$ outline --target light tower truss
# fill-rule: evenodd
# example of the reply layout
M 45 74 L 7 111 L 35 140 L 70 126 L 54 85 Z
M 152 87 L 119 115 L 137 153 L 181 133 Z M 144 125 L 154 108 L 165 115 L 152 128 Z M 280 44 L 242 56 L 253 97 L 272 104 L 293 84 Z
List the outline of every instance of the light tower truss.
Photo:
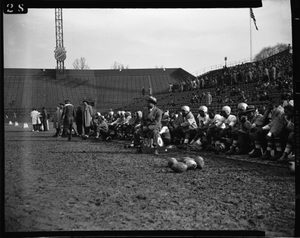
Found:
M 60 8 L 56 8 L 55 11 L 55 20 L 56 38 L 56 47 L 54 51 L 55 55 L 54 55 L 57 62 L 57 69 L 58 73 L 64 73 L 64 61 L 66 58 L 66 51 L 64 47 L 63 40 L 63 24 L 62 9 Z

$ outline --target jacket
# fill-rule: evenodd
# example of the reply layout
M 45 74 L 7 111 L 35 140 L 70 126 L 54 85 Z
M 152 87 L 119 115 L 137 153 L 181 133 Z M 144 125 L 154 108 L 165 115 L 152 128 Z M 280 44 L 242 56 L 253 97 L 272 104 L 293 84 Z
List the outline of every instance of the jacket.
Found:
M 83 108 L 83 126 L 86 127 L 90 127 L 92 123 L 92 117 L 93 111 L 91 106 L 89 105 L 87 105 L 87 106 Z
M 161 124 L 162 114 L 163 114 L 162 110 L 161 110 L 155 106 L 154 107 L 150 112 L 149 109 L 146 107 L 144 108 L 142 112 L 141 126 L 146 126 L 151 130 L 156 130 L 154 129 L 160 130 L 161 128 Z
M 61 117 L 64 119 L 64 122 L 68 122 L 66 121 L 70 122 L 70 120 L 74 120 L 75 116 L 75 112 L 74 107 L 72 104 L 65 104 L 63 108 L 62 115 Z
M 187 115 L 183 116 L 183 123 L 182 121 L 181 126 L 185 129 L 194 129 L 198 128 L 194 115 L 193 116 L 192 112 L 189 112 Z
M 290 131 L 294 131 L 294 124 L 293 119 L 291 120 L 287 120 L 285 114 L 281 114 L 281 115 L 275 118 L 273 122 L 269 132 L 271 132 L 275 137 L 280 135 L 281 132 L 285 129 L 289 130 Z

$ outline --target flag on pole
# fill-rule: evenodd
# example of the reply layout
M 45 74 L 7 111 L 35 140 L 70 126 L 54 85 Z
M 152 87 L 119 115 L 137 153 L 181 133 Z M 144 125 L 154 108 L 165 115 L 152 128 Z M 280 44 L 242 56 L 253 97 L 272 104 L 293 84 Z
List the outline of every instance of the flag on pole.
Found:
M 256 21 L 252 8 L 250 8 L 250 16 L 253 20 L 256 30 L 258 30 L 258 28 L 256 24 Z

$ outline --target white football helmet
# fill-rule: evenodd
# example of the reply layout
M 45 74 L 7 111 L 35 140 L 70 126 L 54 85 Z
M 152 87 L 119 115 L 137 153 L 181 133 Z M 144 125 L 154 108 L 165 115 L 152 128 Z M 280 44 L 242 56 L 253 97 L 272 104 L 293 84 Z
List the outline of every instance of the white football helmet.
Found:
M 237 109 L 239 109 L 243 111 L 245 111 L 248 105 L 247 104 L 242 102 L 243 103 L 239 103 L 237 107 Z
M 190 107 L 188 106 L 184 106 L 180 109 L 186 112 L 190 112 Z
M 199 108 L 199 112 L 200 110 L 206 113 L 208 112 L 208 108 L 207 107 L 203 105 L 204 106 L 200 106 Z
M 223 106 L 222 111 L 224 111 L 228 116 L 231 112 L 231 108 L 228 106 Z

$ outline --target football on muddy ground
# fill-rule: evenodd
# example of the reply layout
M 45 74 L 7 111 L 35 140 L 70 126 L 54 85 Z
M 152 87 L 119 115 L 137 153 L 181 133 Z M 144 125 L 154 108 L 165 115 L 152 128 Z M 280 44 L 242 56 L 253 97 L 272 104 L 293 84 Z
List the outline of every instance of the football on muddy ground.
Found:
M 170 167 L 172 167 L 172 165 L 178 162 L 176 158 L 172 157 L 167 159 L 168 165 Z
M 204 161 L 203 157 L 199 156 L 198 156 L 193 160 L 196 162 L 197 166 L 197 168 L 202 169 L 204 168 Z
M 183 157 L 183 161 L 182 162 L 186 163 L 191 160 L 194 161 L 194 159 L 190 157 Z
M 197 167 L 197 163 L 193 160 L 191 159 L 186 161 L 187 169 L 188 170 L 195 170 Z
M 181 162 L 178 162 L 174 164 L 171 166 L 171 169 L 176 173 L 181 173 L 187 170 L 187 166 L 188 167 L 185 163 Z
M 176 160 L 179 162 L 187 163 L 186 162 L 187 160 L 191 160 L 193 158 L 189 157 L 181 157 Z

